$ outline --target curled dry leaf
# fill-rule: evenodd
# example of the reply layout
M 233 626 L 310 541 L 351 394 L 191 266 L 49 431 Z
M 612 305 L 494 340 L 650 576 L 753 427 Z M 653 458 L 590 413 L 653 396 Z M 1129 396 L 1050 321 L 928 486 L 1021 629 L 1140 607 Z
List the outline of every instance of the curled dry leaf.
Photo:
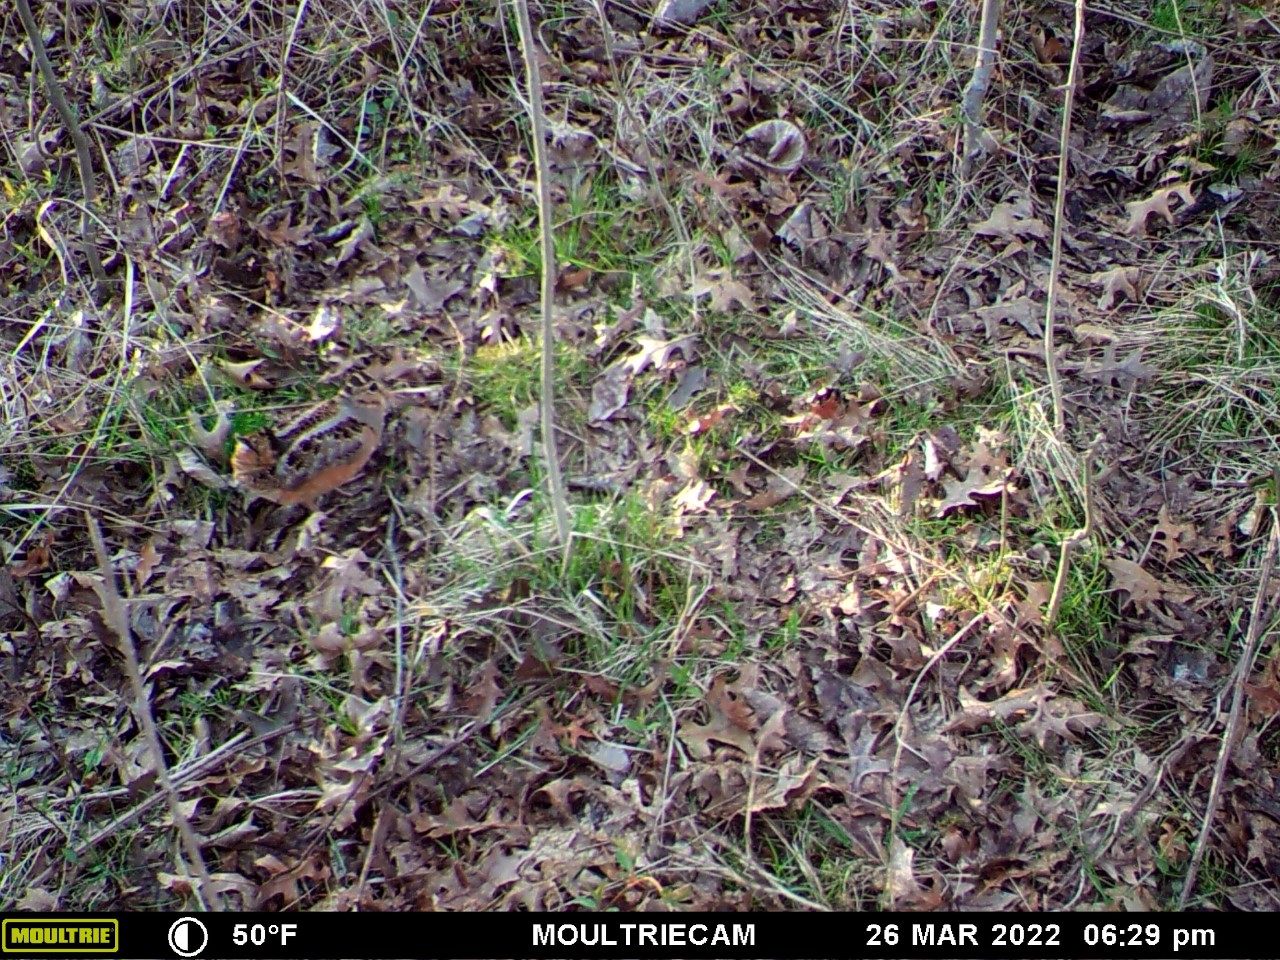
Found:
M 1193 591 L 1179 585 L 1162 581 L 1145 571 L 1138 563 L 1119 557 L 1115 557 L 1104 560 L 1104 564 L 1113 576 L 1113 590 L 1123 590 L 1128 594 L 1130 602 L 1140 610 L 1148 608 L 1155 601 L 1166 599 L 1182 602 L 1190 601 L 1194 596 Z
M 655 26 L 668 29 L 678 25 L 692 25 L 711 4 L 709 0 L 664 0 L 659 5 L 654 15 Z
M 1129 218 L 1124 228 L 1127 234 L 1134 237 L 1142 237 L 1146 235 L 1146 225 L 1148 217 L 1153 213 L 1160 214 L 1170 226 L 1174 223 L 1174 214 L 1169 206 L 1175 198 L 1181 201 L 1178 210 L 1191 206 L 1197 201 L 1188 183 L 1178 183 L 1157 190 L 1147 199 L 1126 203 L 1126 208 Z
M 1048 226 L 1034 215 L 1031 200 L 1027 197 L 1019 197 L 1012 201 L 997 204 L 987 219 L 973 225 L 974 234 L 1008 240 L 1030 238 L 1046 239 L 1050 234 Z
M 739 143 L 743 158 L 753 165 L 772 173 L 789 174 L 798 169 L 805 158 L 806 144 L 803 132 L 792 122 L 778 119 L 763 122 L 752 127 L 744 134 Z
M 717 269 L 708 271 L 695 278 L 688 292 L 691 297 L 696 300 L 709 295 L 711 309 L 727 314 L 740 306 L 751 312 L 757 309 L 751 290 L 744 284 L 727 275 L 727 271 Z
M 341 324 L 341 313 L 332 305 L 323 302 L 316 309 L 313 314 L 307 330 L 308 339 L 313 342 L 323 341 L 335 333 Z
M 765 489 L 744 501 L 743 506 L 749 510 L 756 511 L 769 509 L 786 500 L 798 492 L 800 483 L 804 478 L 807 469 L 802 465 L 797 465 L 769 475 Z
M 240 218 L 234 212 L 222 211 L 213 215 L 210 219 L 205 233 L 211 241 L 226 250 L 231 251 L 239 248 L 242 234 L 242 224 Z
M 1140 268 L 1122 266 L 1092 274 L 1089 280 L 1102 286 L 1102 292 L 1097 301 L 1098 310 L 1110 310 L 1121 296 L 1132 303 L 1140 302 L 1147 286 L 1147 281 Z
M 776 232 L 777 237 L 798 253 L 803 253 L 811 248 L 816 242 L 826 239 L 829 232 L 820 214 L 811 202 L 805 201 L 797 206 Z
M 218 362 L 218 368 L 230 378 L 237 385 L 251 389 L 263 390 L 271 387 L 268 380 L 256 372 L 256 368 L 265 361 L 261 359 L 237 363 L 222 361 Z
M 954 510 L 980 505 L 981 498 L 994 497 L 1015 493 L 1016 488 L 1012 481 L 1013 471 L 1005 454 L 979 442 L 974 449 L 963 481 L 949 479 L 944 481 L 945 498 L 936 508 L 935 517 L 943 517 Z
M 210 459 L 217 462 L 223 462 L 232 424 L 227 416 L 231 404 L 225 401 L 217 405 L 212 429 L 206 430 L 200 417 L 192 410 L 188 415 L 188 425 L 193 439 L 201 451 Z

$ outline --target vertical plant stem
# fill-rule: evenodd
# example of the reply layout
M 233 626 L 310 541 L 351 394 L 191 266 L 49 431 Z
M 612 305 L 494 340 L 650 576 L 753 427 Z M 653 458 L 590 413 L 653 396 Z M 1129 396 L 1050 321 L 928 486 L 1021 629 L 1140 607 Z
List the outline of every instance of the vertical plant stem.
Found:
M 540 76 L 537 64 L 536 43 L 526 0 L 512 0 L 516 12 L 525 69 L 537 181 L 537 196 L 541 235 L 540 239 L 542 263 L 541 292 L 542 331 L 541 412 L 541 428 L 549 495 L 553 508 L 557 538 L 567 562 L 571 546 L 567 501 L 561 474 L 556 440 L 554 410 L 555 343 L 554 330 L 554 295 L 557 272 L 551 219 L 552 207 L 546 146 L 547 134 Z
M 981 109 L 996 62 L 996 42 L 1002 0 L 983 0 L 977 54 L 973 74 L 962 98 L 962 111 L 965 119 L 966 133 L 965 151 L 962 161 L 962 175 L 968 177 L 974 162 L 983 154 L 981 119 Z
M 1063 111 L 1060 134 L 1060 151 L 1052 237 L 1051 260 L 1047 289 L 1044 329 L 1044 355 L 1054 409 L 1054 431 L 1060 441 L 1064 441 L 1065 419 L 1063 392 L 1057 364 L 1054 331 L 1057 294 L 1061 269 L 1061 252 L 1065 215 L 1065 199 L 1070 166 L 1069 155 L 1071 121 L 1084 25 L 1084 0 L 1076 0 L 1073 42 L 1063 100 Z
M 194 895 L 204 909 L 219 912 L 224 911 L 224 901 L 209 872 L 203 856 L 200 840 L 183 810 L 177 790 L 165 759 L 163 745 L 151 711 L 147 689 L 125 606 L 116 584 L 115 572 L 94 514 L 85 511 L 85 521 L 102 577 L 102 584 L 98 592 L 103 606 L 104 620 L 117 636 L 134 699 L 134 715 L 151 758 L 154 772 L 168 803 L 170 814 L 191 870 L 195 874 Z
M 100 294 L 103 289 L 107 278 L 96 248 L 97 230 L 90 212 L 97 199 L 95 172 L 89 144 L 74 108 L 67 99 L 60 85 L 42 39 L 28 0 L 17 0 L 17 10 L 32 49 L 34 59 L 47 89 L 50 99 L 69 134 L 75 147 L 78 173 L 85 207 L 81 217 L 81 238 L 84 255 Z

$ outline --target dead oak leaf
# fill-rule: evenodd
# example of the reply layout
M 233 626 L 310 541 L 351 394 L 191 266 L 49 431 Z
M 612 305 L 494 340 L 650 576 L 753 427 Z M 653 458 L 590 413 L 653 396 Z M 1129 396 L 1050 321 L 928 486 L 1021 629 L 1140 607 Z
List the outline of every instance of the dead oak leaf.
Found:
M 1153 213 L 1160 214 L 1170 226 L 1174 223 L 1174 215 L 1170 205 L 1175 199 L 1179 201 L 1179 210 L 1193 205 L 1197 200 L 1188 183 L 1179 183 L 1156 190 L 1150 197 L 1143 200 L 1133 201 L 1126 204 L 1128 219 L 1123 231 L 1131 237 L 1146 237 L 1146 225 L 1148 217 Z
M 942 732 L 972 732 L 998 722 L 1012 728 L 1020 735 L 1030 734 L 1042 749 L 1047 745 L 1051 735 L 1067 740 L 1076 740 L 1079 730 L 1097 726 L 1107 722 L 1102 715 L 1088 711 L 1076 701 L 1058 695 L 1045 684 L 1033 687 L 1016 689 L 993 701 L 980 701 L 961 685 L 958 692 L 961 710 L 944 728 Z
M 13 565 L 9 570 L 10 577 L 19 578 L 34 576 L 48 569 L 52 562 L 52 554 L 51 550 L 54 541 L 52 533 L 47 532 L 40 543 L 32 544 L 28 549 L 25 559 Z M 22 609 L 22 604 L 10 600 L 8 604 L 16 609 Z
M 1111 590 L 1124 590 L 1129 596 L 1129 600 L 1140 610 L 1146 609 L 1156 601 L 1166 599 L 1182 602 L 1190 601 L 1194 596 L 1193 592 L 1184 587 L 1162 581 L 1145 571 L 1138 563 L 1119 557 L 1104 559 L 1104 564 L 1111 573 L 1114 581 Z
M 1166 505 L 1162 505 L 1159 511 L 1157 525 L 1152 534 L 1152 540 L 1165 550 L 1164 562 L 1169 563 L 1199 548 L 1200 544 L 1196 529 L 1192 524 L 1176 523 L 1172 518 Z
M 1206 53 L 1195 64 L 1188 63 L 1162 78 L 1147 99 L 1146 107 L 1152 116 L 1151 128 L 1156 131 L 1167 130 L 1179 124 L 1188 122 L 1207 109 L 1212 91 L 1215 68 L 1214 58 Z
M 1045 304 L 1037 302 L 1029 296 L 1021 296 L 987 306 L 981 307 L 974 311 L 976 317 L 983 321 L 989 339 L 994 339 L 995 326 L 1000 323 L 1015 323 L 1035 339 L 1043 337 L 1042 321 L 1046 311 Z
M 1271 717 L 1280 712 L 1280 692 L 1273 683 L 1268 685 L 1256 684 L 1247 681 L 1242 684 L 1245 693 L 1253 707 L 1265 717 Z
M 483 664 L 462 699 L 463 710 L 478 720 L 487 723 L 492 718 L 497 705 L 504 693 L 499 682 L 502 675 L 494 661 L 490 659 Z
M 1098 362 L 1088 361 L 1078 368 L 1080 375 L 1094 382 L 1107 386 L 1116 386 L 1127 389 L 1141 380 L 1150 378 L 1156 371 L 1141 361 L 1142 347 L 1136 347 L 1122 360 L 1116 360 L 1117 348 L 1116 342 L 1110 342 L 1105 345 L 1103 356 Z
M 1044 621 L 1042 611 L 1050 599 L 1050 584 L 1045 581 L 1027 581 L 1024 585 L 1025 597 L 1015 603 L 1018 625 L 1023 627 L 1042 625 Z
M 676 516 L 704 513 L 708 510 L 710 502 L 716 495 L 714 488 L 703 479 L 693 479 L 672 499 L 672 510 Z
M 979 442 L 972 453 L 964 480 L 947 479 L 944 483 L 945 497 L 935 511 L 935 516 L 941 518 L 960 508 L 980 505 L 981 501 L 977 498 L 1000 496 L 1016 492 L 1016 488 L 1011 481 L 1012 471 L 1005 454 L 993 451 L 987 444 Z
M 834 396 L 829 396 L 810 405 L 809 409 L 797 415 L 784 418 L 783 424 L 796 430 L 795 439 L 812 441 L 838 449 L 856 449 L 868 440 L 870 422 L 875 409 L 876 399 L 864 404 L 853 398 L 843 400 Z
M 681 723 L 678 735 L 696 759 L 706 760 L 712 756 L 712 741 L 737 748 L 748 756 L 753 755 L 755 747 L 754 733 L 759 724 L 754 712 L 742 696 L 742 681 L 732 685 L 721 675 L 714 679 L 705 699 L 709 715 L 708 722 L 704 724 L 693 722 Z
M 802 464 L 770 474 L 765 489 L 744 501 L 743 505 L 746 509 L 756 511 L 768 509 L 786 500 L 797 492 L 799 483 L 804 479 L 806 471 Z
M 433 222 L 450 224 L 459 222 L 477 213 L 488 216 L 491 211 L 488 206 L 470 197 L 450 184 L 446 183 L 427 188 L 419 199 L 408 201 L 406 205 L 417 212 L 427 214 Z
M 594 424 L 606 421 L 625 406 L 628 400 L 632 376 L 630 368 L 624 361 L 609 367 L 592 388 L 592 397 L 588 413 L 589 422 Z
M 161 560 L 154 536 L 144 544 L 140 551 L 135 573 L 136 582 L 139 589 L 143 589 Z
M 1102 291 L 1097 301 L 1098 309 L 1104 311 L 1112 309 L 1118 297 L 1122 296 L 1132 303 L 1140 302 L 1148 283 L 1140 268 L 1134 267 L 1116 267 L 1109 270 L 1094 273 L 1089 278 L 1091 282 L 1101 285 Z
M 1034 216 L 1030 199 L 1022 197 L 1010 202 L 997 204 L 987 219 L 973 225 L 973 230 L 976 235 L 1011 240 L 1028 237 L 1042 239 L 1049 237 L 1049 229 L 1045 223 Z
M 886 886 L 892 908 L 896 910 L 929 911 L 938 909 L 943 903 L 940 878 L 931 877 L 929 886 L 922 885 L 917 878 L 914 869 L 914 849 L 901 840 L 895 837 L 892 843 Z
M 694 339 L 692 335 L 687 335 L 668 340 L 640 334 L 635 338 L 638 349 L 621 362 L 635 375 L 642 373 L 651 364 L 658 370 L 668 369 L 673 363 L 672 354 L 678 350 L 686 360 L 693 356 Z
M 651 365 L 658 370 L 665 370 L 677 365 L 672 356 L 678 351 L 687 361 L 693 354 L 694 340 L 692 336 L 683 336 L 668 340 L 640 334 L 635 337 L 637 350 L 610 366 L 593 386 L 589 415 L 590 422 L 599 423 L 609 419 L 626 405 L 632 380 Z
M 271 385 L 270 381 L 256 372 L 256 368 L 265 361 L 261 359 L 242 362 L 219 361 L 217 366 L 236 385 L 250 389 L 259 390 L 269 389 Z
M 743 307 L 753 312 L 757 309 L 752 293 L 746 285 L 726 275 L 727 271 L 715 270 L 696 277 L 689 290 L 689 295 L 696 300 L 710 295 L 710 305 L 712 309 L 724 313 L 732 312 L 736 307 Z

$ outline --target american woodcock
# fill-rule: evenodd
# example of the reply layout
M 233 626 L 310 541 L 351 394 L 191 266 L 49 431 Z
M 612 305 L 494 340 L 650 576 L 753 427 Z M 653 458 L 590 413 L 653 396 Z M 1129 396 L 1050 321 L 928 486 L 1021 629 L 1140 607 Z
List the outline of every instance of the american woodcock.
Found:
M 334 398 L 307 409 L 281 429 L 237 438 L 230 460 L 231 471 L 235 481 L 256 496 L 284 505 L 303 503 L 312 508 L 318 499 L 352 480 L 365 466 L 381 442 L 387 408 L 387 394 L 378 387 L 359 394 Z

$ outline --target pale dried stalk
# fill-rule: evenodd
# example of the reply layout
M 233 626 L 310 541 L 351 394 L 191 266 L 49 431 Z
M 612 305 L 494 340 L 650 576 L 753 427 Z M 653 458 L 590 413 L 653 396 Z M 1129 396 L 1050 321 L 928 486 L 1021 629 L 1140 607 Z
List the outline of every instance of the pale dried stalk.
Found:
M 551 219 L 553 210 L 550 191 L 549 170 L 546 154 L 547 129 L 533 28 L 526 0 L 512 0 L 517 19 L 528 90 L 528 109 L 533 139 L 537 183 L 542 267 L 541 287 L 542 337 L 542 360 L 540 397 L 542 441 L 546 463 L 549 496 L 553 509 L 557 538 L 567 562 L 571 548 L 571 535 L 567 502 L 561 473 L 555 432 L 554 403 L 555 344 L 554 333 L 554 294 L 557 272 Z
M 81 238 L 83 251 L 100 296 L 104 293 L 107 277 L 96 248 L 97 230 L 91 211 L 97 198 L 94 166 L 88 140 L 84 133 L 74 108 L 67 99 L 59 83 L 29 4 L 29 0 L 17 0 L 17 10 L 31 46 L 34 59 L 48 91 L 49 97 L 73 142 L 85 208 L 81 216 Z
M 177 791 L 164 758 L 163 747 L 152 715 L 136 649 L 122 599 L 117 589 L 114 571 L 95 517 L 86 511 L 85 520 L 102 575 L 102 586 L 98 589 L 107 625 L 116 633 L 134 698 L 133 710 L 151 756 L 153 767 L 167 801 L 170 814 L 198 883 L 194 885 L 194 894 L 205 910 L 224 911 L 223 899 L 214 884 L 204 861 L 199 839 L 182 810 Z
M 1063 540 L 1060 546 L 1059 563 L 1048 606 L 1044 619 L 1044 628 L 1047 634 L 1056 624 L 1068 576 L 1072 552 L 1090 539 L 1095 524 L 1092 497 L 1092 483 L 1091 458 L 1099 440 L 1095 442 L 1085 453 L 1083 463 L 1083 489 L 1085 516 L 1085 525 Z
M 1054 429 L 1059 440 L 1064 440 L 1065 418 L 1063 393 L 1057 363 L 1054 332 L 1057 293 L 1061 268 L 1061 252 L 1065 215 L 1065 200 L 1069 171 L 1069 149 L 1071 122 L 1084 23 L 1084 0 L 1076 0 L 1072 50 L 1064 90 L 1062 119 L 1060 137 L 1060 151 L 1052 237 L 1052 250 L 1045 312 L 1044 355 L 1054 408 Z
M 1084 0 L 1076 0 L 1073 41 L 1063 99 L 1063 112 L 1060 133 L 1060 151 L 1052 235 L 1051 260 L 1047 288 L 1044 328 L 1044 357 L 1054 412 L 1054 437 L 1056 442 L 1066 445 L 1064 396 L 1058 368 L 1055 341 L 1055 314 L 1061 264 L 1062 237 L 1065 223 L 1065 199 L 1070 168 L 1069 155 L 1071 120 L 1084 24 Z M 1085 526 L 1076 531 L 1061 543 L 1059 564 L 1045 622 L 1045 632 L 1052 630 L 1056 622 L 1069 571 L 1071 552 L 1091 538 L 1094 522 L 1091 489 L 1090 460 L 1097 443 L 1084 453 Z
M 996 63 L 996 45 L 1001 6 L 1001 0 L 983 0 L 977 56 L 973 74 L 962 98 L 962 110 L 966 124 L 966 143 L 962 166 L 962 175 L 968 177 L 974 163 L 984 153 L 981 120 L 981 110 Z
M 1258 587 L 1250 610 L 1250 622 L 1245 644 L 1231 679 L 1232 702 L 1224 729 L 1201 827 L 1178 900 L 1177 910 L 1184 910 L 1195 889 L 1200 865 L 1207 850 L 1209 837 L 1220 801 L 1227 766 L 1239 738 L 1246 684 L 1255 664 L 1261 637 L 1268 622 L 1274 615 L 1274 608 L 1267 601 L 1280 543 L 1280 521 L 1273 506 L 1270 541 L 1260 570 Z

